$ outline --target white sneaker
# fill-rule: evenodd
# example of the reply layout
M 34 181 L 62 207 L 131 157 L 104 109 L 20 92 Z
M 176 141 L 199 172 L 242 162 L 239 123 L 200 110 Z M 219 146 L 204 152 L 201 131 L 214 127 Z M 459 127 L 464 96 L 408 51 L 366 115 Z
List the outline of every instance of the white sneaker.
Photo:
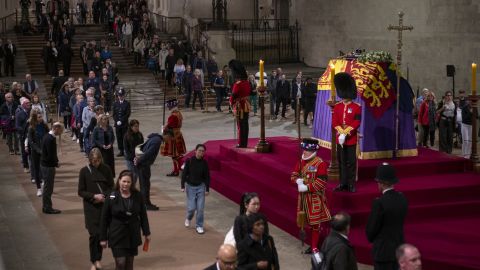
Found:
M 106 115 L 109 116 L 109 112 L 106 112 Z
M 196 230 L 197 233 L 200 234 L 204 234 L 204 229 L 201 227 L 197 227 Z
M 35 179 L 32 178 L 31 181 L 32 183 L 36 183 Z
M 187 228 L 190 227 L 190 220 L 186 219 L 184 224 L 186 228 L 187 226 Z
M 41 197 L 42 195 L 42 189 L 37 189 L 37 194 L 36 192 L 37 197 Z
M 79 144 L 80 140 L 78 139 L 77 138 L 76 143 Z
M 72 141 L 76 141 L 77 139 L 76 135 L 75 134 L 72 138 Z
M 41 188 L 43 191 L 44 187 L 44 181 L 42 179 L 41 184 Z

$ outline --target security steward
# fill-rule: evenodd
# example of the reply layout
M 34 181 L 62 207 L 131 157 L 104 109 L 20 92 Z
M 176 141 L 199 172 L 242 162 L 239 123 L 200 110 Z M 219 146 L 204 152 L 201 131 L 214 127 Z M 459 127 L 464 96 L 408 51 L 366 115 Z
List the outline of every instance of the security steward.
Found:
M 113 113 L 114 125 L 116 133 L 117 141 L 119 152 L 116 157 L 120 157 L 124 155 L 124 146 L 123 141 L 128 128 L 128 123 L 131 112 L 130 104 L 125 98 L 126 90 L 121 86 L 117 91 L 117 96 L 118 98 L 113 105 Z

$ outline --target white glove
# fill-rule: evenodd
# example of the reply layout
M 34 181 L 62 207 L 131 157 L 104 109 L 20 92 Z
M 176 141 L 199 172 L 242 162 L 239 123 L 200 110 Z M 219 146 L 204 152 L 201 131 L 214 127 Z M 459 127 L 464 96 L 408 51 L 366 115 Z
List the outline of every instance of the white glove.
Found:
M 304 183 L 303 180 L 303 178 L 297 178 L 296 180 L 296 184 L 299 185 Z
M 298 191 L 300 192 L 304 192 L 308 191 L 308 187 L 307 186 L 303 184 L 299 184 L 298 187 Z
M 340 145 L 343 145 L 345 143 L 346 135 L 344 134 L 340 134 L 338 140 Z
M 121 121 L 117 121 L 117 126 L 121 126 L 122 122 Z

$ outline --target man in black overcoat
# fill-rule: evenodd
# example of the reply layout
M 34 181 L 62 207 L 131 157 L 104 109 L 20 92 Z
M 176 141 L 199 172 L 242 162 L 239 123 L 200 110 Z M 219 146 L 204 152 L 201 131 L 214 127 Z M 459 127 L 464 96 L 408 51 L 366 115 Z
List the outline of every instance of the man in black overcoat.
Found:
M 308 116 L 310 113 L 314 114 L 315 109 L 315 105 L 317 94 L 317 86 L 316 84 L 312 82 L 312 78 L 308 77 L 305 84 L 303 85 L 302 90 L 302 95 L 304 110 L 304 115 L 303 119 L 304 121 L 304 125 L 308 126 Z M 312 117 L 312 123 L 311 123 L 313 126 L 313 119 Z
M 8 43 L 4 45 L 5 61 L 5 73 L 7 77 L 10 71 L 11 77 L 15 76 L 14 66 L 16 54 L 16 47 L 12 42 L 12 40 L 8 39 L 7 42 Z
M 350 231 L 350 226 L 351 216 L 344 212 L 340 212 L 332 217 L 330 224 L 332 229 L 330 233 L 324 241 L 321 250 L 325 256 L 327 268 L 331 270 L 357 270 L 357 262 L 354 250 L 348 238 L 348 235 Z
M 59 52 L 62 63 L 65 76 L 70 76 L 70 72 L 71 62 L 74 55 L 73 51 L 70 45 L 70 43 L 68 39 L 63 39 L 63 43 L 60 47 L 60 52 Z
M 383 163 L 377 167 L 376 180 L 380 191 L 383 195 L 373 201 L 371 211 L 366 228 L 366 235 L 369 242 L 373 243 L 372 253 L 373 257 L 375 270 L 398 270 L 398 265 L 396 261 L 395 251 L 397 247 L 404 243 L 404 221 L 407 214 L 408 204 L 406 197 L 400 192 L 394 190 L 394 184 L 399 181 L 395 174 L 395 169 L 389 163 Z
M 238 268 L 236 268 L 237 262 L 237 251 L 235 247 L 229 244 L 224 244 L 220 246 L 220 247 L 217 254 L 217 261 L 213 264 L 203 270 L 234 270 Z
M 286 78 L 285 74 L 282 74 L 279 81 L 277 82 L 276 91 L 277 95 L 276 104 L 275 116 L 277 117 L 279 113 L 280 104 L 282 104 L 282 114 L 281 112 L 282 119 L 286 119 L 285 115 L 286 111 L 286 106 L 290 97 L 290 91 L 291 87 L 290 82 L 287 81 Z

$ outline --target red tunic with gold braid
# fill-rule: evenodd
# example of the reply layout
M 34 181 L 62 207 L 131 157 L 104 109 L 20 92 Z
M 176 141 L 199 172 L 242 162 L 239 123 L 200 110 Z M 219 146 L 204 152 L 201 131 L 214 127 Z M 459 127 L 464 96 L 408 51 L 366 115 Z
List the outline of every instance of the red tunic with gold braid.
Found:
M 332 126 L 336 131 L 337 145 L 338 143 L 338 138 L 340 134 L 345 134 L 346 136 L 344 145 L 357 145 L 357 131 L 360 125 L 361 117 L 361 106 L 357 103 L 353 102 L 349 102 L 345 103 L 341 101 L 334 105 L 332 120 Z
M 164 128 L 163 132 L 168 133 L 169 128 L 173 133 L 173 139 L 171 136 L 169 139 L 165 140 L 161 147 L 161 155 L 166 156 L 173 157 L 177 157 L 181 156 L 186 153 L 186 147 L 184 139 L 181 131 L 180 130 L 182 125 L 183 119 L 181 112 L 177 110 L 173 110 L 168 118 L 167 123 Z
M 246 80 L 241 80 L 236 82 L 233 86 L 232 90 L 232 94 L 230 98 L 230 103 L 233 109 L 236 116 L 243 117 L 243 113 L 247 113 L 247 114 L 251 111 L 251 107 L 249 99 L 251 91 L 250 83 Z
M 302 160 L 301 163 L 297 163 L 294 171 L 291 176 L 291 182 L 296 184 L 296 179 L 300 178 L 304 178 L 304 184 L 308 187 L 308 191 L 303 193 L 303 203 L 302 200 L 301 192 L 298 197 L 297 212 L 301 210 L 301 204 L 303 204 L 303 208 L 307 216 L 307 221 L 310 226 L 314 225 L 318 225 L 322 222 L 329 221 L 331 218 L 330 212 L 327 206 L 327 202 L 325 192 L 326 186 L 327 172 L 328 164 L 318 157 L 316 156 L 308 160 Z M 299 173 L 301 170 L 301 176 Z

